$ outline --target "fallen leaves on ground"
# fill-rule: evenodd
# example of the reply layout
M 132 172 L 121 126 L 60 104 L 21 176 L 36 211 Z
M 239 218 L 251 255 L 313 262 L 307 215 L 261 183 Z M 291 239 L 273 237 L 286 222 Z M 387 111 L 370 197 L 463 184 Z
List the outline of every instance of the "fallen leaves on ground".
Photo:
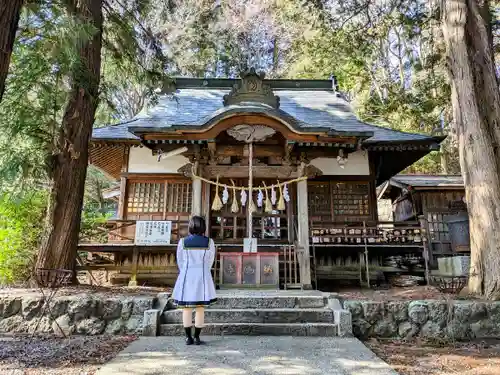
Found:
M 136 287 L 120 286 L 100 286 L 78 285 L 60 288 L 57 292 L 57 296 L 75 295 L 85 293 L 94 295 L 102 298 L 107 297 L 115 297 L 116 295 L 137 296 L 155 296 L 161 292 L 171 292 L 171 287 L 154 287 L 140 286 Z M 7 296 L 11 297 L 36 295 L 41 296 L 40 289 L 34 288 L 18 288 L 14 287 L 8 288 L 3 286 L 0 290 L 0 296 Z
M 103 364 L 109 361 L 137 338 L 133 336 L 76 336 L 64 339 L 46 336 L 36 336 L 32 339 L 26 336 L 0 337 L 0 373 L 16 375 L 20 374 L 31 375 L 41 374 L 46 375 L 92 375 Z
M 400 340 L 380 340 L 372 339 L 364 343 L 373 351 L 402 375 L 496 375 L 500 374 L 500 340 L 495 340 L 461 343 L 454 343 L 435 345 L 429 342 L 416 341 L 408 342 Z
M 440 292 L 438 289 L 432 286 L 422 286 L 403 287 L 379 288 L 359 288 L 354 287 L 346 288 L 331 288 L 322 289 L 322 291 L 338 293 L 341 298 L 345 300 L 367 300 L 380 301 L 407 300 L 426 300 L 430 299 L 437 300 L 450 300 L 466 298 L 453 294 L 448 294 Z M 468 296 L 466 297 L 470 300 L 475 298 Z

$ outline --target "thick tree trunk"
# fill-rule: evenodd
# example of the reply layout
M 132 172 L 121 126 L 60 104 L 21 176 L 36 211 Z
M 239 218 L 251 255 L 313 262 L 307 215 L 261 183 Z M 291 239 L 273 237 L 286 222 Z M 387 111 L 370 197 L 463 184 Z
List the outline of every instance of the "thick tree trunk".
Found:
M 491 299 L 500 297 L 500 115 L 500 104 L 499 87 L 495 74 L 489 14 L 489 5 L 487 0 L 444 0 L 443 17 L 443 30 L 448 52 L 448 64 L 452 88 L 452 101 L 457 132 L 461 167 L 466 187 L 466 198 L 469 212 L 471 245 L 471 265 L 469 285 L 469 292 L 484 296 Z
M 91 23 L 97 30 L 91 39 L 83 43 L 79 53 L 79 63 L 72 74 L 71 91 L 57 142 L 57 152 L 53 157 L 51 203 L 48 215 L 47 235 L 40 251 L 37 262 L 37 268 L 44 268 L 74 269 L 84 192 L 84 188 L 88 158 L 88 145 L 91 134 L 98 102 L 100 74 L 103 17 L 102 12 L 102 0 L 73 0 L 68 9 L 80 22 Z
M 8 72 L 12 51 L 18 26 L 21 9 L 23 4 L 23 0 L 2 0 L 0 3 L 0 101 L 1 103 L 5 88 L 5 83 Z

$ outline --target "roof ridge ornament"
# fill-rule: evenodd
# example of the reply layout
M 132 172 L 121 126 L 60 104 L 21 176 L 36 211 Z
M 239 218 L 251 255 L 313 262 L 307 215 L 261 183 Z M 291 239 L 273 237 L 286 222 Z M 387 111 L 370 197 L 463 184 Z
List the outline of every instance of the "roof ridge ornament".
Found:
M 241 79 L 238 83 L 234 84 L 229 94 L 225 95 L 223 98 L 223 104 L 225 106 L 247 102 L 254 102 L 263 103 L 275 108 L 279 108 L 280 102 L 279 96 L 274 95 L 270 85 L 264 83 L 265 73 L 261 71 L 258 75 L 254 67 L 241 74 Z

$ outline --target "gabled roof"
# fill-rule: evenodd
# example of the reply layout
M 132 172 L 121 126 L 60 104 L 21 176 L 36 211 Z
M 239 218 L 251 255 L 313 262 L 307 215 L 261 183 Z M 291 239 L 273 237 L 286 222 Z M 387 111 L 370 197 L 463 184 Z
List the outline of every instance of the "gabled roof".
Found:
M 379 199 L 385 197 L 393 187 L 404 190 L 413 190 L 417 191 L 426 190 L 460 190 L 464 189 L 464 184 L 463 177 L 459 175 L 396 175 L 377 187 L 377 195 Z
M 162 95 L 155 106 L 142 112 L 132 120 L 115 125 L 94 129 L 91 139 L 116 141 L 125 140 L 139 140 L 141 134 L 152 132 L 156 133 L 181 129 L 201 129 L 209 127 L 219 119 L 234 113 L 254 113 L 263 114 L 280 119 L 289 124 L 297 131 L 306 132 L 326 131 L 333 135 L 359 136 L 365 139 L 365 143 L 371 144 L 379 143 L 434 142 L 439 143 L 442 139 L 419 134 L 407 133 L 365 123 L 357 119 L 348 102 L 332 89 L 325 89 L 325 82 L 331 85 L 331 81 L 321 81 L 320 89 L 314 89 L 309 81 L 301 80 L 283 80 L 285 86 L 292 86 L 307 87 L 303 89 L 285 89 L 273 88 L 274 94 L 279 97 L 279 109 L 263 103 L 249 102 L 224 106 L 224 96 L 230 93 L 230 88 L 194 87 L 188 79 L 182 79 L 186 88 L 177 89 L 173 95 Z M 224 86 L 229 81 L 237 82 L 241 80 L 223 80 Z M 278 86 L 278 80 L 272 80 L 274 86 Z
M 460 188 L 464 188 L 464 181 L 462 175 L 396 175 L 390 179 L 391 182 L 398 183 L 409 187 L 418 188 L 434 188 L 439 187 L 454 188 L 452 187 Z

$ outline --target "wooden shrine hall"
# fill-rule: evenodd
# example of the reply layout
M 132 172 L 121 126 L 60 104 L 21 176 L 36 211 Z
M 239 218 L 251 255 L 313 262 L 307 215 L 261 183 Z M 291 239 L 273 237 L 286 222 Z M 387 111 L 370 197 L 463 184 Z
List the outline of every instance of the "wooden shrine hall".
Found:
M 127 122 L 94 129 L 90 150 L 90 162 L 121 183 L 117 214 L 106 225 L 96 229 L 96 235 L 80 238 L 80 271 L 107 270 L 115 280 L 143 283 L 173 283 L 177 273 L 175 254 L 177 240 L 186 235 L 189 217 L 193 214 L 206 216 L 208 234 L 217 245 L 216 281 L 223 287 L 316 287 L 323 279 L 350 278 L 369 283 L 401 268 L 384 265 L 384 258 L 394 256 L 396 244 L 401 251 L 422 256 L 425 249 L 421 223 L 405 222 L 403 227 L 377 221 L 376 187 L 439 146 L 443 138 L 406 133 L 364 123 L 358 120 L 332 80 L 268 80 L 251 69 L 238 79 L 206 79 L 178 78 L 164 85 L 158 103 Z M 158 239 L 150 233 L 162 227 Z

